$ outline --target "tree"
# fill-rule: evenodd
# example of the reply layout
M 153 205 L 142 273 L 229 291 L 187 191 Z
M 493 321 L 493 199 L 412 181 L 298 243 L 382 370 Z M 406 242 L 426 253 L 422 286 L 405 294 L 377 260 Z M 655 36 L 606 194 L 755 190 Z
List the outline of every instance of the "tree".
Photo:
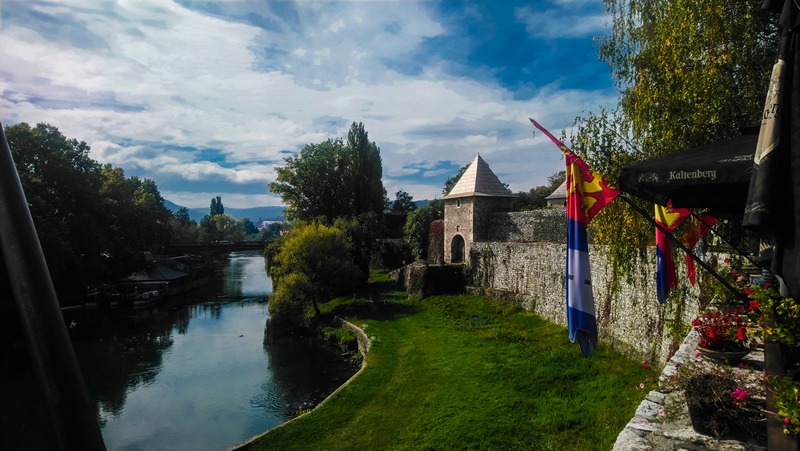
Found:
M 778 38 L 776 26 L 759 19 L 760 0 L 733 2 L 710 0 L 701 6 L 688 0 L 604 0 L 604 9 L 613 26 L 599 46 L 600 57 L 608 62 L 620 90 L 620 99 L 617 107 L 578 117 L 571 139 L 572 149 L 594 169 L 615 184 L 622 166 L 736 135 L 739 127 L 755 124 L 759 121 Z M 652 242 L 652 228 L 625 203 L 613 202 L 591 222 L 596 242 L 607 244 L 613 281 L 624 275 L 630 279 L 642 246 Z M 649 210 L 653 207 L 642 202 L 642 207 Z
M 351 207 L 354 217 L 371 212 L 380 215 L 388 202 L 385 189 L 382 183 L 382 162 L 379 148 L 374 142 L 370 142 L 366 131 L 362 122 L 357 123 L 353 122 L 349 131 L 346 150 L 350 156 L 350 180 L 353 185 L 351 189 L 352 201 Z
M 254 235 L 259 232 L 254 223 L 248 218 L 246 217 L 239 220 L 241 227 L 246 235 Z
M 513 211 L 526 211 L 545 207 L 547 203 L 545 199 L 549 195 L 565 181 L 565 171 L 562 170 L 548 176 L 548 184 L 535 187 L 526 192 L 519 192 L 514 200 Z
M 202 218 L 199 226 L 200 240 L 204 242 L 235 241 L 243 241 L 245 233 L 243 224 L 231 216 L 223 214 L 218 214 L 213 216 L 207 215 Z
M 333 296 L 354 288 L 359 283 L 359 268 L 353 263 L 352 244 L 343 231 L 335 227 L 329 227 L 319 222 L 305 223 L 296 224 L 285 237 L 270 266 L 270 273 L 279 291 L 284 281 L 293 273 L 298 285 L 302 282 L 303 290 L 296 287 L 291 290 L 303 293 L 311 304 L 316 314 L 321 315 L 318 304 L 329 301 Z
M 409 213 L 404 227 L 405 239 L 411 248 L 413 256 L 417 259 L 426 259 L 429 240 L 429 232 L 431 224 L 435 220 L 443 218 L 444 204 L 442 200 L 433 200 L 426 205 L 415 210 Z
M 100 212 L 100 200 L 98 193 L 101 183 L 100 165 L 89 157 L 89 147 L 85 142 L 67 138 L 54 126 L 42 123 L 32 128 L 26 122 L 6 127 L 5 132 L 30 209 L 54 285 L 59 293 L 68 293 L 82 292 L 101 270 L 102 263 L 99 244 L 95 238 L 103 232 Z
M 88 156 L 89 146 L 84 142 L 66 138 L 55 126 L 42 123 L 33 128 L 24 122 L 6 128 L 6 134 L 56 290 L 60 298 L 85 294 L 87 285 L 117 278 L 135 271 L 145 264 L 144 252 L 161 250 L 170 238 L 170 215 L 154 181 L 147 179 L 127 178 L 122 169 L 100 164 Z
M 220 196 L 216 196 L 216 198 L 212 198 L 210 206 L 210 211 L 209 216 L 213 217 L 217 215 L 224 215 L 224 207 Z
M 382 170 L 379 147 L 370 142 L 362 124 L 353 123 L 348 138 L 347 146 L 340 138 L 326 140 L 317 144 L 308 144 L 299 153 L 285 158 L 285 167 L 276 167 L 277 179 L 267 185 L 270 191 L 281 195 L 283 203 L 287 205 L 286 218 L 290 220 L 298 219 L 307 221 L 323 217 L 329 224 L 337 217 L 354 217 L 371 212 L 381 214 L 386 204 L 386 192 L 381 180 Z
M 189 215 L 189 211 L 187 207 L 180 207 L 173 215 L 174 219 L 180 223 L 187 225 L 193 222 Z
M 396 192 L 396 198 L 392 206 L 392 211 L 397 212 L 403 213 L 407 213 L 416 209 L 417 207 L 413 200 L 412 196 L 406 192 L 402 190 Z

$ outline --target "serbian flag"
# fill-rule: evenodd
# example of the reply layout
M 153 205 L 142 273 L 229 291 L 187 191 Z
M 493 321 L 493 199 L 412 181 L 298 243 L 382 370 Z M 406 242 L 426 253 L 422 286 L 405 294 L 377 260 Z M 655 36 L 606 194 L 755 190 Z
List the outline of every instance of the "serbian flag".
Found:
M 663 304 L 667 300 L 670 290 L 677 286 L 674 262 L 671 247 L 671 239 L 660 228 L 656 227 L 656 280 L 657 298 L 659 302 Z M 655 221 L 670 233 L 686 218 L 692 213 L 689 209 L 681 208 L 673 208 L 670 201 L 667 206 L 655 205 Z
M 567 204 L 566 208 L 567 224 L 566 283 L 566 306 L 569 337 L 572 342 L 578 341 L 584 355 L 588 357 L 592 349 L 597 347 L 598 336 L 591 280 L 586 227 L 593 217 L 618 195 L 619 191 L 611 187 L 606 180 L 594 172 L 568 148 L 534 120 L 530 119 L 534 126 L 545 134 L 565 155 Z
M 687 232 L 685 239 L 687 246 L 690 250 L 694 248 L 702 237 L 718 222 L 717 218 L 709 215 L 704 215 L 699 218 L 699 224 L 695 225 L 691 230 Z M 689 254 L 686 255 L 687 277 L 692 285 L 696 285 L 696 270 L 694 260 Z

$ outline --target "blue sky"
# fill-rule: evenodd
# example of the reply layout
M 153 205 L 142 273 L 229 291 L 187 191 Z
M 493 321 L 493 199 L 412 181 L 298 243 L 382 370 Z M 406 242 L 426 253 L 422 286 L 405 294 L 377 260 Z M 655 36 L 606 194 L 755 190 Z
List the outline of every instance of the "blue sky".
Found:
M 391 200 L 397 190 L 405 190 L 418 200 L 440 197 L 444 181 L 480 153 L 500 179 L 516 192 L 545 184 L 548 176 L 564 167 L 560 152 L 542 134 L 535 134 L 527 118 L 531 116 L 557 134 L 579 115 L 615 104 L 617 96 L 607 64 L 598 60 L 594 42 L 607 31 L 599 0 L 433 2 L 391 1 L 236 1 L 214 2 L 192 0 L 118 1 L 73 0 L 61 2 L 0 0 L 0 120 L 3 124 L 48 122 L 70 137 L 88 142 L 94 159 L 124 168 L 126 174 L 155 179 L 164 197 L 183 206 L 207 208 L 212 197 L 221 196 L 226 207 L 280 205 L 280 199 L 265 188 L 286 156 L 328 138 L 345 137 L 352 122 L 363 121 L 370 138 L 381 147 L 384 184 Z

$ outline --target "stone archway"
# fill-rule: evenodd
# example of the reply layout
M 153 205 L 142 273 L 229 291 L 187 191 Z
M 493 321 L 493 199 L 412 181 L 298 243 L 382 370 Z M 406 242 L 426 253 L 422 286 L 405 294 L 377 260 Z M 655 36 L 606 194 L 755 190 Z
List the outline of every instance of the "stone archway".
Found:
M 451 242 L 451 263 L 460 263 L 464 261 L 465 244 L 465 240 L 462 236 L 457 234 L 453 238 Z

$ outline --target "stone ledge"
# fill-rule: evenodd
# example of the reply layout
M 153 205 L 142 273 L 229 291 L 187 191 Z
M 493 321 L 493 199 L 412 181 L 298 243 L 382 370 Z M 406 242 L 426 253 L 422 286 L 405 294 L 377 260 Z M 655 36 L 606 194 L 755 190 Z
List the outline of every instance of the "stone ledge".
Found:
M 685 365 L 699 365 L 706 364 L 696 351 L 699 336 L 693 329 L 686 337 L 677 352 L 668 360 L 659 377 L 659 390 L 651 391 L 639 405 L 634 416 L 620 433 L 612 449 L 618 451 L 660 450 L 665 449 L 731 451 L 762 451 L 768 449 L 765 445 L 746 443 L 734 440 L 721 440 L 695 432 L 692 426 L 685 398 L 682 391 L 673 391 L 668 388 L 679 368 Z M 763 351 L 754 351 L 743 361 L 757 370 L 763 367 L 758 364 L 763 364 Z M 737 369 L 734 371 L 749 371 L 755 384 L 758 371 Z M 762 397 L 764 393 L 754 393 L 754 396 Z

